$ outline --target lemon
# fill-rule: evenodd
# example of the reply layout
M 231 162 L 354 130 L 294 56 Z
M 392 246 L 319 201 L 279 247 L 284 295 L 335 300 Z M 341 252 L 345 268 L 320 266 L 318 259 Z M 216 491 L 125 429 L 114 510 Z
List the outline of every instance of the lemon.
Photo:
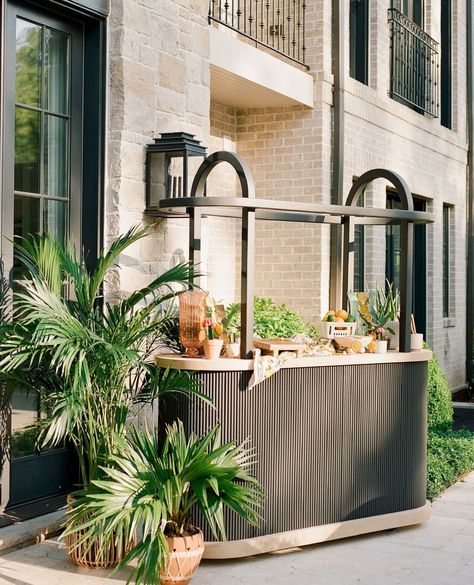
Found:
M 370 352 L 374 352 L 376 348 L 376 344 L 375 341 L 371 341 L 367 346 L 367 350 Z
M 224 332 L 224 329 L 221 323 L 217 323 L 214 328 L 215 333 L 219 336 Z
M 353 343 L 352 341 L 351 348 L 352 350 L 357 353 L 362 349 L 362 345 L 360 341 L 354 341 Z
M 362 315 L 367 315 L 369 311 L 368 306 L 366 304 L 362 304 L 359 306 L 359 310 Z

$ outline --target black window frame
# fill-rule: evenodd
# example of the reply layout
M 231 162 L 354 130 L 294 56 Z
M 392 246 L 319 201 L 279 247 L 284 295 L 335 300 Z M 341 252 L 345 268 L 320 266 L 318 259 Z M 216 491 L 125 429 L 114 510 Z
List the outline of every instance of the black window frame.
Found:
M 451 297 L 450 293 L 451 275 L 451 225 L 453 209 L 453 206 L 449 204 L 443 203 L 442 222 L 442 288 L 443 294 L 442 298 L 443 318 L 451 318 Z
M 369 0 L 350 0 L 350 12 L 349 25 L 350 49 L 349 68 L 350 76 L 363 84 L 368 85 L 369 79 Z
M 452 0 L 441 0 L 441 21 L 440 26 L 441 30 L 440 41 L 441 54 L 440 63 L 440 119 L 441 125 L 449 129 L 452 128 Z

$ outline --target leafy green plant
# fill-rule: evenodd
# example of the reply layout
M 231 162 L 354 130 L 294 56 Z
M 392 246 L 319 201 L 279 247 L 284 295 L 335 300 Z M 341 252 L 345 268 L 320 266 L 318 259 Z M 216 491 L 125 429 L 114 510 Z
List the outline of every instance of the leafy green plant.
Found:
M 106 549 L 108 542 L 107 537 L 117 539 L 118 535 L 127 542 L 132 541 L 135 530 L 140 526 L 144 530 L 140 540 L 117 568 L 135 560 L 136 564 L 128 582 L 146 585 L 160 585 L 160 572 L 165 566 L 168 556 L 167 535 L 183 536 L 197 533 L 191 518 L 193 506 L 198 507 L 215 537 L 225 537 L 223 510 L 226 506 L 255 526 L 259 519 L 257 508 L 262 500 L 261 488 L 249 472 L 254 460 L 254 454 L 243 444 L 232 442 L 221 445 L 219 426 L 214 427 L 199 439 L 192 434 L 187 440 L 182 422 L 178 421 L 168 428 L 163 445 L 148 432 L 132 432 L 129 438 L 117 440 L 118 451 L 109 459 L 110 466 L 104 469 L 105 479 L 94 481 L 75 502 L 73 512 L 73 524 L 82 523 L 83 542 L 98 538 Z M 87 517 L 93 518 L 84 522 Z
M 276 337 L 289 338 L 296 334 L 306 334 L 312 337 L 317 336 L 317 328 L 309 323 L 305 322 L 299 314 L 287 308 L 285 304 L 279 304 L 269 298 L 255 297 L 254 302 L 254 333 L 256 337 L 263 338 L 271 338 Z M 240 328 L 240 313 L 234 309 L 237 305 L 229 305 L 227 311 L 233 313 L 233 318 L 229 321 Z
M 467 431 L 455 431 L 454 430 L 431 430 L 428 434 L 428 464 L 427 487 L 427 498 L 432 501 L 441 494 L 444 490 L 474 469 L 474 433 Z
M 453 418 L 453 410 L 451 393 L 449 389 L 445 374 L 439 363 L 434 353 L 428 364 L 428 428 L 431 430 L 448 430 L 452 428 Z M 430 347 L 425 343 L 425 348 Z
M 27 239 L 15 245 L 17 257 L 24 267 L 27 280 L 20 282 L 13 294 L 11 318 L 0 323 L 0 377 L 10 383 L 40 394 L 47 416 L 41 445 L 53 447 L 66 439 L 72 443 L 78 455 L 83 485 L 102 475 L 101 467 L 115 450 L 117 437 L 123 436 L 133 417 L 137 417 L 142 407 L 165 393 L 175 391 L 196 392 L 195 384 L 187 373 L 174 370 L 164 371 L 155 366 L 153 354 L 160 343 L 161 333 L 168 320 L 167 304 L 182 290 L 188 287 L 191 269 L 189 264 L 178 265 L 157 278 L 146 287 L 136 291 L 116 304 L 103 303 L 102 289 L 108 272 L 127 248 L 145 236 L 151 229 L 134 227 L 115 241 L 108 252 L 102 252 L 92 274 L 87 269 L 84 259 L 79 257 L 71 244 L 63 245 L 48 235 Z M 71 290 L 69 295 L 63 294 L 66 286 Z
M 453 409 L 451 395 L 444 372 L 434 354 L 428 364 L 428 440 L 427 463 L 427 498 L 432 501 L 441 494 L 444 490 L 474 469 L 474 433 L 467 431 L 456 431 L 452 430 L 453 422 Z M 424 348 L 430 348 L 426 343 Z

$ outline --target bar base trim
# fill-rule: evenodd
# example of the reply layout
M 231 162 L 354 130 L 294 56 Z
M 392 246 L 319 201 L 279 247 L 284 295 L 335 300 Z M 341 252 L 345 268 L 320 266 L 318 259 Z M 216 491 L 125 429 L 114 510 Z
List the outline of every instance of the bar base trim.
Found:
M 204 559 L 226 559 L 239 558 L 323 542 L 386 530 L 418 524 L 423 522 L 429 518 L 431 513 L 431 504 L 427 501 L 424 506 L 414 509 L 398 512 L 337 523 L 268 535 L 242 540 L 238 540 L 223 542 L 205 542 Z

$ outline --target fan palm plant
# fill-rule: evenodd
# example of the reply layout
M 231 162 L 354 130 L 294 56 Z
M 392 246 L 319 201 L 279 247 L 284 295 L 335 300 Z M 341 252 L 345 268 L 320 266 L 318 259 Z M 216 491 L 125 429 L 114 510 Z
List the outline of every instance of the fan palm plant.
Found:
M 160 575 L 168 561 L 169 549 L 166 537 L 192 535 L 199 531 L 192 523 L 193 507 L 198 507 L 215 537 L 225 538 L 223 511 L 225 505 L 254 526 L 259 520 L 258 508 L 262 500 L 261 487 L 249 472 L 254 462 L 254 453 L 246 445 L 233 442 L 221 444 L 219 425 L 213 428 L 200 438 L 192 435 L 187 439 L 181 420 L 167 427 L 166 437 L 162 444 L 148 432 L 133 431 L 129 437 L 118 439 L 118 451 L 109 460 L 110 465 L 104 469 L 105 478 L 91 483 L 75 501 L 72 516 L 75 523 L 82 522 L 83 542 L 98 538 L 105 548 L 109 538 L 118 533 L 129 542 L 138 526 L 142 527 L 143 533 L 140 541 L 118 565 L 117 570 L 133 560 L 137 562 L 129 580 L 139 585 L 160 585 Z M 91 520 L 83 522 L 88 516 Z
M 142 406 L 171 391 L 198 392 L 188 373 L 172 370 L 163 371 L 155 365 L 153 357 L 170 314 L 168 306 L 176 295 L 189 286 L 191 267 L 188 263 L 180 264 L 115 304 L 104 302 L 102 292 L 107 275 L 127 248 L 145 236 L 150 228 L 134 227 L 112 244 L 108 252 L 102 252 L 94 270 L 90 273 L 83 258 L 79 257 L 73 245 L 60 243 L 48 235 L 25 239 L 15 245 L 16 255 L 24 268 L 26 279 L 19 282 L 13 294 L 11 318 L 0 323 L 0 377 L 14 384 L 41 394 L 42 410 L 47 412 L 40 437 L 42 445 L 52 447 L 67 439 L 77 451 L 83 486 L 102 476 L 101 468 L 115 449 L 117 438 L 124 434 L 131 418 L 137 416 Z

